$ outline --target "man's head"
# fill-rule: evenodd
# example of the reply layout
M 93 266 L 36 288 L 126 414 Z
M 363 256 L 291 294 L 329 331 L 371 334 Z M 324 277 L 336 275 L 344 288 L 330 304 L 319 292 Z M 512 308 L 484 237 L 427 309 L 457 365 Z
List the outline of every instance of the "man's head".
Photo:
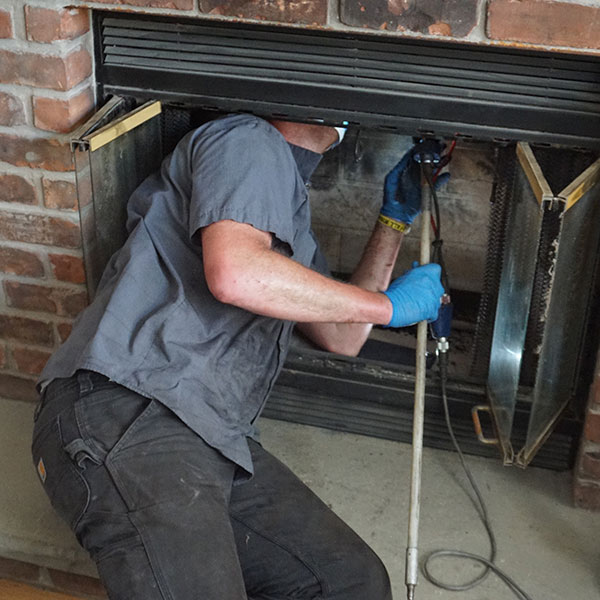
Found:
M 308 123 L 301 123 L 289 121 L 272 120 L 271 123 L 284 137 L 289 142 L 293 144 L 321 154 L 340 142 L 343 136 L 337 129 L 344 130 L 344 128 L 339 128 L 316 124 Z

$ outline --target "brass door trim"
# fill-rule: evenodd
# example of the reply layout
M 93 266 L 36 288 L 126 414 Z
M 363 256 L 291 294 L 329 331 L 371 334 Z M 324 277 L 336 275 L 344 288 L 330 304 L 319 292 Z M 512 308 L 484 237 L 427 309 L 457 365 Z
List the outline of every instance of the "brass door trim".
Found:
M 565 200 L 566 205 L 565 210 L 568 210 L 578 202 L 580 198 L 595 185 L 600 181 L 600 159 L 599 159 L 585 170 L 558 195 Z
M 540 206 L 546 201 L 550 202 L 554 201 L 555 197 L 529 144 L 525 142 L 519 142 L 516 149 L 518 159 L 529 182 L 532 190 Z
M 162 106 L 160 101 L 149 101 L 133 111 L 101 128 L 92 134 L 84 137 L 82 141 L 88 145 L 90 151 L 93 152 L 139 126 L 162 112 Z

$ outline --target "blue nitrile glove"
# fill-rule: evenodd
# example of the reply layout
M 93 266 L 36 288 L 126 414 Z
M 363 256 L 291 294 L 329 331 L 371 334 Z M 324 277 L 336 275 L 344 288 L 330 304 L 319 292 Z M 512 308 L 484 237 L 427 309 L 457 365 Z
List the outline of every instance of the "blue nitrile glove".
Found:
M 437 264 L 432 263 L 422 266 L 415 266 L 398 278 L 394 280 L 384 293 L 391 301 L 393 308 L 393 312 L 391 320 L 387 327 L 402 327 L 414 324 L 423 320 L 431 322 L 436 320 L 444 290 L 440 280 L 441 274 L 441 267 Z
M 420 166 L 413 158 L 414 148 L 407 152 L 393 169 L 387 175 L 384 182 L 384 197 L 381 214 L 390 218 L 410 225 L 421 210 L 421 179 Z M 438 177 L 434 185 L 436 191 L 449 180 L 450 174 L 444 173 Z

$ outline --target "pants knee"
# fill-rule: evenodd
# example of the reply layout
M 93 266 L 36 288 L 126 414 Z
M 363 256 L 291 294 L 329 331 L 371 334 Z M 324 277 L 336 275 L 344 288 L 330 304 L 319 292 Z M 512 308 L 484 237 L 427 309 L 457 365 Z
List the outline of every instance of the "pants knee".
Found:
M 364 589 L 360 595 L 357 595 L 357 598 L 373 600 L 392 600 L 391 589 L 391 585 L 388 573 L 384 565 L 377 555 L 371 552 L 370 560 L 365 566 L 364 570 L 365 576 Z
M 324 596 L 324 600 L 392 600 L 391 585 L 388 573 L 384 565 L 377 555 L 366 545 L 366 544 L 356 550 L 345 560 L 343 581 L 338 580 L 335 585 L 336 589 L 331 589 L 329 594 Z

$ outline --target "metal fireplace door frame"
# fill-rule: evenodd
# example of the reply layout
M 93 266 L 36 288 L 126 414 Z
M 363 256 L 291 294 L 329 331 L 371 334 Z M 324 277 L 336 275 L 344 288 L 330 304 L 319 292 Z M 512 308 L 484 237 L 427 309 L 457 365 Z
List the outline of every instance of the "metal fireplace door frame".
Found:
M 577 381 L 584 330 L 588 315 L 600 240 L 600 159 L 595 162 L 558 194 L 552 191 L 529 143 L 518 143 L 517 148 L 518 166 L 511 209 L 494 325 L 487 385 L 488 397 L 500 448 L 506 465 L 527 466 L 546 439 L 573 396 Z M 534 275 L 541 261 L 547 271 L 544 275 L 547 283 L 541 299 L 542 303 L 538 326 L 543 328 L 542 342 L 535 352 L 539 355 L 534 385 L 530 395 L 531 407 L 525 445 L 517 450 L 513 448 L 512 429 L 534 284 Z M 544 235 L 552 237 L 541 242 Z M 546 225 L 550 222 L 555 224 L 553 228 Z
M 126 208 L 127 200 L 138 185 L 148 176 L 159 169 L 163 157 L 160 118 L 162 107 L 160 101 L 149 101 L 134 109 L 131 99 L 114 96 L 107 103 L 73 134 L 71 145 L 75 167 L 81 226 L 82 244 L 89 301 L 93 298 L 104 269 L 110 258 L 123 244 L 126 238 Z M 114 175 L 109 178 L 103 177 L 107 171 Z

